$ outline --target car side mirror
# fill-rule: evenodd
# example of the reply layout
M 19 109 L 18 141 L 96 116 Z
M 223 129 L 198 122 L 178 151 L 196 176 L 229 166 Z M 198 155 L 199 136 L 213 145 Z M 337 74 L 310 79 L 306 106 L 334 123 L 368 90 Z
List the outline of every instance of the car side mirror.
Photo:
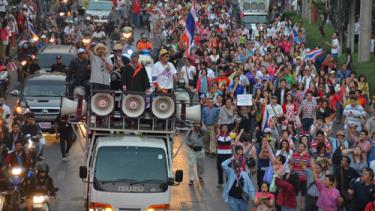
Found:
M 9 93 L 13 96 L 17 96 L 17 98 L 20 94 L 20 91 L 18 90 L 13 90 Z
M 86 179 L 87 177 L 87 167 L 85 166 L 80 166 L 79 171 L 79 175 L 81 179 Z
M 177 183 L 181 183 L 183 180 L 183 170 L 176 170 L 175 175 L 175 180 Z

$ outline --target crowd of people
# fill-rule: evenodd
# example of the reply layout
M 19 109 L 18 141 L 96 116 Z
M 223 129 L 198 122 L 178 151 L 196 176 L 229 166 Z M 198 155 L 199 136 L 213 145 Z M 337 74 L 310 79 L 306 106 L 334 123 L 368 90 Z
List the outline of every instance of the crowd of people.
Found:
M 95 46 L 88 44 L 79 46 L 77 58 L 72 61 L 68 68 L 54 65 L 55 71 L 66 70 L 69 92 L 73 94 L 75 86 L 84 86 L 88 92 L 90 84 L 93 89 L 110 89 L 149 92 L 151 88 L 158 92 L 172 92 L 178 83 L 198 96 L 202 107 L 202 122 L 195 122 L 192 131 L 187 134 L 186 143 L 188 149 L 189 175 L 189 186 L 194 187 L 197 173 L 199 183 L 204 183 L 206 154 L 216 159 L 218 177 L 217 188 L 221 190 L 230 210 L 249 210 L 250 205 L 256 210 L 320 210 L 374 210 L 375 190 L 374 178 L 375 164 L 375 112 L 373 99 L 370 94 L 370 86 L 363 74 L 353 66 L 351 49 L 341 49 L 337 33 L 333 33 L 331 43 L 322 43 L 328 50 L 310 59 L 309 54 L 312 50 L 319 50 L 317 45 L 309 49 L 304 26 L 301 22 L 294 23 L 275 6 L 270 11 L 270 25 L 257 24 L 249 30 L 241 21 L 238 1 L 233 1 L 196 2 L 197 20 L 195 34 L 190 52 L 186 53 L 186 45 L 181 38 L 184 32 L 186 17 L 192 4 L 179 1 L 170 2 L 126 1 L 116 1 L 107 26 L 95 26 L 90 20 L 82 18 L 83 25 L 68 24 L 63 30 L 54 25 L 46 38 L 54 37 L 61 39 L 69 35 L 78 43 L 85 35 L 91 33 L 97 42 Z M 1 35 L 3 49 L 1 57 L 4 63 L 9 57 L 9 48 L 14 47 L 16 38 L 28 40 L 32 39 L 31 29 L 26 26 L 28 20 L 35 23 L 32 11 L 36 11 L 32 4 L 27 4 L 25 8 L 6 13 L 9 19 L 3 19 Z M 125 27 L 144 27 L 148 30 L 135 45 L 137 50 L 127 58 L 121 55 L 129 44 L 121 38 L 121 30 Z M 152 67 L 152 76 L 150 82 L 145 67 L 139 62 L 139 55 L 145 50 L 149 51 L 156 62 Z M 239 97 L 250 94 L 249 106 L 237 106 Z M 119 71 L 119 81 L 111 81 L 110 73 Z M 103 39 L 119 40 L 112 46 L 107 46 Z M 341 64 L 338 59 L 342 51 L 347 58 Z M 110 47 L 114 54 L 112 60 L 108 56 Z M 57 34 L 56 30 L 60 30 L 64 36 Z M 62 150 L 63 157 L 67 151 Z

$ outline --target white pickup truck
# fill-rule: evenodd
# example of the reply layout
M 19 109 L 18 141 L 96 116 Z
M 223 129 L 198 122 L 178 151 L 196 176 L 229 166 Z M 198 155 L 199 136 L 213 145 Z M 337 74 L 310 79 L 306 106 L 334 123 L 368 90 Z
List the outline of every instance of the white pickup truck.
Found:
M 144 211 L 165 210 L 169 209 L 170 194 L 171 190 L 170 186 L 182 181 L 183 174 L 181 170 L 177 170 L 173 179 L 172 166 L 172 159 L 171 140 L 167 139 L 152 137 L 128 135 L 130 136 L 117 136 L 113 135 L 105 137 L 98 137 L 89 152 L 87 166 L 80 167 L 80 177 L 86 180 L 86 204 L 89 211 L 117 211 L 134 210 Z

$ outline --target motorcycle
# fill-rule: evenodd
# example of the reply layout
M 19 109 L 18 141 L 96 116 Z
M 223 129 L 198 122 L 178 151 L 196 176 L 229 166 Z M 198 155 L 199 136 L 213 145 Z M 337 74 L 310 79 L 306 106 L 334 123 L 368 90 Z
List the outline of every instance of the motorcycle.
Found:
M 25 148 L 29 155 L 30 166 L 31 168 L 35 168 L 38 160 L 38 154 L 36 144 L 40 142 L 41 140 L 36 136 L 32 136 L 29 134 L 28 133 L 25 137 L 27 143 L 25 144 Z
M 50 204 L 52 198 L 49 193 L 35 193 L 32 198 L 33 206 L 33 211 L 51 211 Z M 55 192 L 57 192 L 59 189 L 60 188 L 55 188 Z
M 13 210 L 20 210 L 21 206 L 22 195 L 21 194 L 22 184 L 24 181 L 27 175 L 26 170 L 24 167 L 16 166 L 17 167 L 13 167 L 8 170 L 8 179 L 11 186 L 9 193 L 10 197 L 10 203 L 9 207 Z

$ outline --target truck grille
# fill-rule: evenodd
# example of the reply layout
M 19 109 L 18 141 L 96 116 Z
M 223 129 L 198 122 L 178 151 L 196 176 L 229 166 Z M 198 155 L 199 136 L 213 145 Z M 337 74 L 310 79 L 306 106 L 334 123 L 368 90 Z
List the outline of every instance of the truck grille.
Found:
M 35 114 L 57 114 L 59 113 L 59 109 L 29 109 Z

